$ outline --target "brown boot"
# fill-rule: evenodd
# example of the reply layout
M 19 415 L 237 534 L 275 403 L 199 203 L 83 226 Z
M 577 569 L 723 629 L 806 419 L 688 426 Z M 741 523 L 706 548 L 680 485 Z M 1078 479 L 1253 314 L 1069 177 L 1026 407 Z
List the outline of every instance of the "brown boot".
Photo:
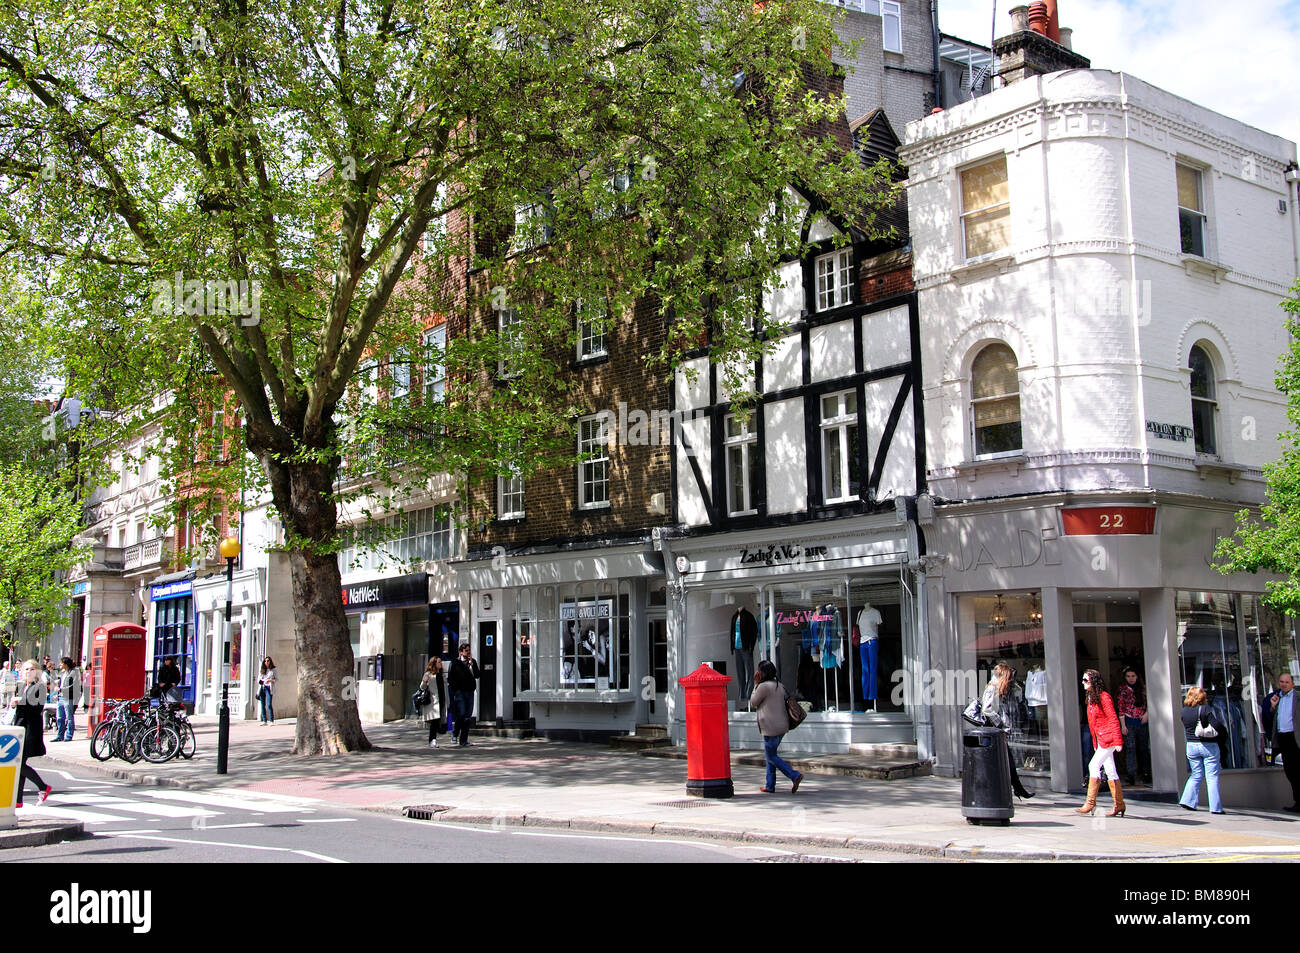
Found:
M 1098 795 L 1100 788 L 1100 778 L 1090 778 L 1086 799 L 1084 805 L 1076 809 L 1076 813 L 1083 815 L 1090 815 L 1094 812 Z
M 1105 816 L 1109 817 L 1124 816 L 1125 812 L 1125 804 L 1121 784 L 1119 780 L 1109 780 L 1109 787 L 1114 803 L 1113 809 Z

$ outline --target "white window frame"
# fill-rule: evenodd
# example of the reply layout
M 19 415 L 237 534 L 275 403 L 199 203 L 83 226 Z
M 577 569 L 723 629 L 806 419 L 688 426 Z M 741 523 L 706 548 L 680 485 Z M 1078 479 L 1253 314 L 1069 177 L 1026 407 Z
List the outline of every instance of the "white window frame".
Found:
M 525 517 L 524 478 L 513 470 L 505 474 L 497 475 L 498 519 L 521 519 Z
M 520 376 L 521 370 L 518 366 L 510 366 L 518 362 L 511 359 L 517 358 L 521 352 L 518 332 L 521 322 L 517 308 L 512 307 L 505 308 L 493 308 L 498 334 L 499 355 L 498 364 L 498 377 L 504 379 Z
M 411 382 L 413 375 L 410 355 L 404 351 L 399 351 L 389 363 L 388 372 L 388 392 L 390 401 L 399 401 L 409 396 L 411 391 Z
M 851 489 L 851 463 L 858 458 L 860 432 L 857 440 L 849 440 L 849 430 L 858 428 L 859 424 L 856 389 L 818 395 L 818 409 L 820 420 L 820 443 L 823 503 L 830 504 L 858 501 L 861 497 L 861 479 L 858 493 L 854 494 Z M 837 496 L 831 496 L 830 454 L 826 452 L 828 437 L 838 441 L 840 456 L 839 477 L 842 493 Z M 836 414 L 826 417 L 825 401 L 831 398 L 837 399 Z M 848 397 L 853 400 L 853 409 L 848 411 Z
M 1177 187 L 1177 170 L 1184 169 L 1195 175 L 1200 209 L 1194 209 L 1178 204 L 1179 218 L 1179 247 L 1182 254 L 1205 258 L 1209 258 L 1209 237 L 1206 180 L 1204 168 L 1182 161 L 1176 161 L 1175 182 Z M 1200 251 L 1188 251 L 1182 247 L 1182 217 L 1184 213 L 1198 218 L 1200 228 Z
M 903 53 L 903 40 L 901 8 L 901 3 L 896 0 L 880 0 L 880 7 L 882 38 L 882 48 L 886 51 L 901 54 Z M 897 42 L 895 46 L 890 46 L 890 32 L 889 25 L 891 20 L 895 27 L 897 36 Z
M 579 418 L 577 431 L 579 460 L 578 471 L 578 497 L 580 509 L 594 509 L 610 507 L 609 479 L 610 457 L 609 453 L 610 421 L 608 413 Z
M 968 262 L 984 260 L 1005 254 L 1011 247 L 1010 237 L 1008 244 L 976 256 L 970 254 L 967 244 L 967 219 L 979 216 L 987 216 L 994 212 L 1004 209 L 1009 223 L 1011 210 L 1010 177 L 1010 167 L 1006 160 L 1006 154 L 1002 153 L 985 157 L 958 170 L 957 185 L 957 195 L 959 211 L 959 229 L 962 240 L 962 253 L 964 260 Z M 1002 161 L 1006 170 L 1007 192 L 1007 201 L 998 204 L 969 209 L 965 208 L 965 190 L 961 179 L 966 173 L 998 161 Z
M 607 344 L 607 334 L 608 322 L 606 312 L 606 302 L 602 300 L 593 306 L 580 300 L 576 307 L 576 317 L 577 357 L 579 361 L 591 359 L 608 355 Z
M 546 244 L 552 239 L 552 229 L 550 224 L 551 212 L 544 199 L 538 201 L 516 205 L 514 214 L 515 226 L 511 242 L 511 254 L 518 254 Z
M 757 432 L 750 429 L 756 422 L 755 412 L 744 419 L 743 415 L 731 414 L 724 419 L 724 448 L 726 476 L 726 501 L 729 516 L 741 516 L 757 514 L 757 487 L 751 484 L 751 469 L 756 465 L 758 449 Z M 742 506 L 736 509 L 731 493 L 734 482 L 733 450 L 739 450 L 742 482 Z
M 1219 459 L 1221 452 L 1218 427 L 1219 415 L 1219 403 L 1218 370 L 1213 356 L 1207 348 L 1197 342 L 1189 351 L 1188 368 L 1191 372 L 1192 352 L 1199 350 L 1204 355 L 1208 368 L 1208 377 L 1209 397 L 1201 397 L 1191 394 L 1192 409 L 1193 449 L 1197 457 Z M 1199 404 L 1209 408 L 1209 431 L 1208 435 L 1211 445 L 1210 449 L 1204 450 L 1198 447 L 1195 433 L 1197 418 L 1195 411 Z M 1189 373 L 1189 391 L 1191 380 Z
M 852 303 L 852 252 L 847 248 L 816 257 L 814 264 L 815 286 L 817 312 L 823 312 Z
M 428 362 L 425 367 L 424 397 L 425 403 L 441 403 L 445 396 L 446 366 L 445 357 L 447 325 L 445 323 L 426 330 L 423 335 L 423 342 Z M 436 350 L 439 356 L 436 360 L 429 356 L 430 350 Z
M 968 438 L 970 442 L 971 460 L 986 460 L 1024 455 L 1025 441 L 1024 426 L 1025 422 L 1023 404 L 1021 396 L 1018 366 L 1019 356 L 1008 342 L 988 342 L 979 349 L 972 359 L 969 386 L 969 411 Z M 1020 446 L 1009 450 L 983 453 L 979 453 L 976 429 L 976 409 L 978 404 L 1007 400 L 1013 397 L 1017 399 L 1018 422 L 1020 426 Z M 974 397 L 976 383 L 975 362 L 986 350 L 999 344 L 1007 348 L 1017 360 L 1016 390 L 981 398 Z

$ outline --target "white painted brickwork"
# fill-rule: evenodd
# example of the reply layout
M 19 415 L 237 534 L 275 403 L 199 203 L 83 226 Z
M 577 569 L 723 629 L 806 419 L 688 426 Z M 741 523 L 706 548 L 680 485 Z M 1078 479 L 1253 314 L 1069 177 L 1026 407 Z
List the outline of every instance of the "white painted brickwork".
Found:
M 1296 145 L 1187 102 L 1124 74 L 1079 69 L 1026 80 L 907 127 L 902 157 L 910 172 L 908 191 L 922 334 L 922 358 L 931 490 L 944 499 L 966 499 L 1059 489 L 1154 488 L 1251 501 L 1262 497 L 1261 466 L 1278 454 L 1276 435 L 1286 426 L 1284 401 L 1272 386 L 1278 357 L 1287 342 L 1278 305 L 1295 275 L 1291 221 L 1277 207 L 1288 196 L 1282 170 L 1296 157 Z M 970 364 L 984 343 L 1003 341 L 1015 351 L 1019 366 L 1024 459 L 999 466 L 971 466 Z M 964 166 L 997 155 L 1006 155 L 1010 201 L 1010 247 L 973 264 L 963 259 L 959 173 Z M 1158 438 L 1146 431 L 1146 421 L 1192 427 L 1188 352 L 1198 342 L 1215 360 L 1218 391 L 1218 457 L 1197 459 L 1193 443 Z M 1208 226 L 1204 259 L 1181 253 L 1175 170 L 1179 162 L 1201 169 Z

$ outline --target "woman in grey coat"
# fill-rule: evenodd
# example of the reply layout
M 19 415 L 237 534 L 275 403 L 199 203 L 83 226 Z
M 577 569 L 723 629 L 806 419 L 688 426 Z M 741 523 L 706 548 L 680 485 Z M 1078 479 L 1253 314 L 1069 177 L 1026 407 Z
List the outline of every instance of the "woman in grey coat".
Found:
M 982 712 L 1006 732 L 1019 728 L 1024 694 L 1014 679 L 1014 670 L 1007 663 L 1000 661 L 994 666 L 993 676 L 986 687 L 981 700 Z M 1033 793 L 1025 789 L 1019 777 L 1013 754 L 1008 746 L 1009 772 L 1013 790 L 1017 797 L 1023 799 L 1033 798 Z
M 803 777 L 778 755 L 777 750 L 783 737 L 790 729 L 789 718 L 786 708 L 787 692 L 777 679 L 777 672 L 773 662 L 765 659 L 759 663 L 755 676 L 756 687 L 750 698 L 750 708 L 757 711 L 758 727 L 764 739 L 764 750 L 766 762 L 766 782 L 761 791 L 765 793 L 775 793 L 775 772 L 778 768 L 792 783 L 792 793 L 797 792 Z

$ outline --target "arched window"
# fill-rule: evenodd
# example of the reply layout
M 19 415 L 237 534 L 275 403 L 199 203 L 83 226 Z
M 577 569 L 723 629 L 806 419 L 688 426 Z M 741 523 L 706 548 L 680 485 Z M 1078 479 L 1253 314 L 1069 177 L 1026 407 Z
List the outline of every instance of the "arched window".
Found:
M 982 349 L 973 362 L 971 412 L 974 452 L 977 457 L 1022 450 L 1021 418 L 1019 392 L 1018 363 L 1014 352 L 1006 344 L 994 343 Z
M 1198 344 L 1191 348 L 1189 359 L 1191 379 L 1192 411 L 1195 449 L 1198 454 L 1217 455 L 1216 420 L 1218 405 L 1214 365 L 1207 352 Z

